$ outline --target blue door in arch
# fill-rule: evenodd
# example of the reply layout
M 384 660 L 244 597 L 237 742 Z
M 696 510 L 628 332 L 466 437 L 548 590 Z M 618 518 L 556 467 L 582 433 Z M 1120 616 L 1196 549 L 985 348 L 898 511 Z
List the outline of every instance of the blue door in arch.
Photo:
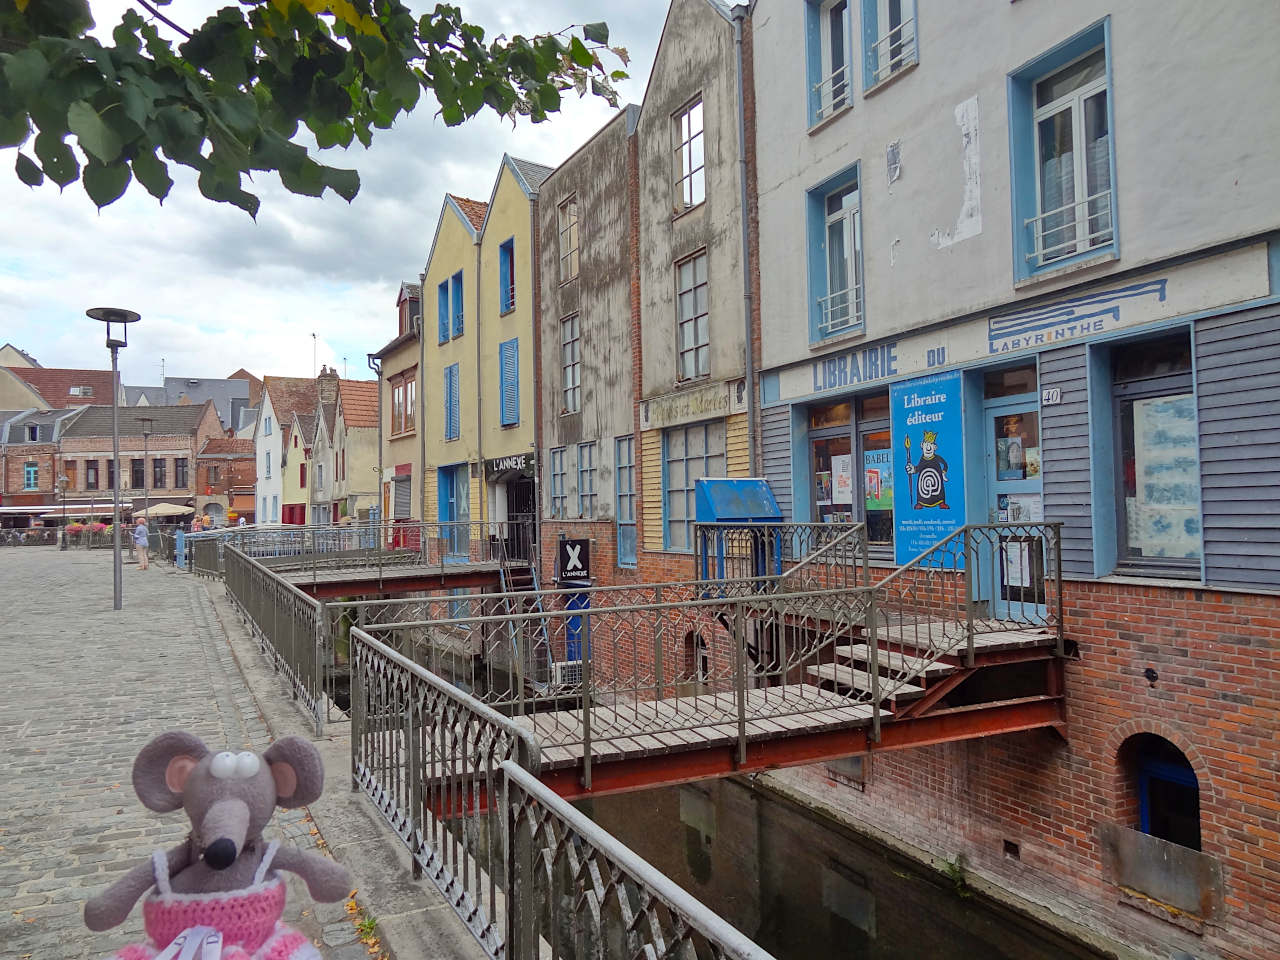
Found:
M 1031 525 L 1043 522 L 1039 397 L 1033 393 L 984 400 L 982 421 L 985 440 L 985 472 L 988 522 Z M 1044 545 L 1035 527 L 1014 526 L 978 537 L 975 548 L 982 568 L 982 589 L 991 604 L 992 614 L 998 618 L 1013 618 L 1020 622 L 1045 620 Z
M 438 468 L 438 519 L 443 526 L 441 536 L 445 544 L 445 562 L 466 562 L 469 558 L 469 493 L 470 469 L 468 464 Z

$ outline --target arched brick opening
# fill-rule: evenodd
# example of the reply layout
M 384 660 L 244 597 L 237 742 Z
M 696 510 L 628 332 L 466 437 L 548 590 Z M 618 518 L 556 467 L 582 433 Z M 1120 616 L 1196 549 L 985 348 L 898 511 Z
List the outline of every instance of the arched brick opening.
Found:
M 1136 828 L 1138 824 L 1139 799 L 1137 781 L 1134 771 L 1134 750 L 1140 737 L 1145 734 L 1161 738 L 1176 747 L 1190 765 L 1198 782 L 1202 830 L 1215 799 L 1213 784 L 1207 765 L 1195 746 L 1180 728 L 1158 720 L 1148 719 L 1135 719 L 1116 727 L 1108 737 L 1105 756 L 1110 765 L 1110 795 L 1107 799 L 1110 817 L 1116 823 Z

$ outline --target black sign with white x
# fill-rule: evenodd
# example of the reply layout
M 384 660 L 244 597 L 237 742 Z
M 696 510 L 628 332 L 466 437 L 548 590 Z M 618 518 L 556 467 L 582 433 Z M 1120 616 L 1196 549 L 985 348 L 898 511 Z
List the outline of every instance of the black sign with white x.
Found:
M 589 539 L 567 539 L 559 541 L 558 549 L 558 578 L 563 581 L 588 582 L 590 577 Z

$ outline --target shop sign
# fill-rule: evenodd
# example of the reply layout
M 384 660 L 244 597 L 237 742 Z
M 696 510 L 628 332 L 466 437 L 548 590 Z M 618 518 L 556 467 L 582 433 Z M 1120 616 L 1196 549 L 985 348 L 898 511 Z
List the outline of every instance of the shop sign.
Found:
M 557 551 L 558 581 L 563 582 L 589 582 L 591 578 L 590 565 L 590 540 L 585 539 L 565 539 L 559 541 Z
M 641 406 L 641 430 L 660 429 L 677 425 L 726 416 L 730 411 L 730 390 L 725 382 L 715 382 L 696 389 L 685 390 L 642 401 Z
M 962 374 L 958 371 L 893 384 L 890 393 L 892 432 L 894 447 L 894 476 L 901 479 L 904 495 L 897 498 L 894 516 L 895 560 L 904 565 L 928 548 L 960 528 L 965 524 Z M 962 551 L 956 560 L 963 561 Z
M 517 472 L 526 477 L 532 477 L 534 473 L 534 456 L 530 453 L 521 454 L 485 460 L 486 473 L 489 478 L 505 473 Z

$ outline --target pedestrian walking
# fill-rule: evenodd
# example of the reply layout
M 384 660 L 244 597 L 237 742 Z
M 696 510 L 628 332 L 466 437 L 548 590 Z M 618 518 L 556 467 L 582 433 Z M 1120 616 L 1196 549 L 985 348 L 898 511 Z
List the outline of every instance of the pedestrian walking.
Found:
M 133 537 L 139 569 L 144 570 L 148 569 L 149 531 L 145 519 L 140 519 L 135 526 L 133 533 Z

